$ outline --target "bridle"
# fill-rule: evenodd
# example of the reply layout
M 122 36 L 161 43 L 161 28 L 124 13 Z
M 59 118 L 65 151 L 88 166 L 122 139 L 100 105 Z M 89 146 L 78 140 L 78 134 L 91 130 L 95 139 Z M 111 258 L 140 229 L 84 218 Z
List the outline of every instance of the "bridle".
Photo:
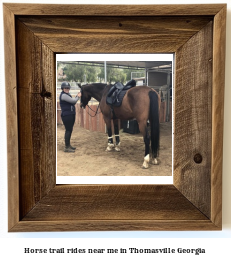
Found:
M 94 117 L 98 114 L 103 113 L 100 111 L 99 113 L 98 110 L 100 105 L 100 101 L 99 104 L 97 107 L 96 111 L 93 110 L 88 104 L 86 105 L 89 109 L 95 113 L 95 115 L 91 115 L 88 111 L 85 112 L 87 112 L 89 116 Z M 81 98 L 83 94 L 83 89 L 81 87 Z
M 87 110 L 87 112 L 89 116 L 94 117 L 98 114 L 103 113 L 100 111 L 99 113 L 98 111 L 100 104 L 99 102 L 99 106 L 98 104 L 96 111 L 94 111 L 88 104 L 85 106 L 89 106 L 88 107 L 91 111 L 95 112 L 95 113 L 96 114 L 92 116 Z

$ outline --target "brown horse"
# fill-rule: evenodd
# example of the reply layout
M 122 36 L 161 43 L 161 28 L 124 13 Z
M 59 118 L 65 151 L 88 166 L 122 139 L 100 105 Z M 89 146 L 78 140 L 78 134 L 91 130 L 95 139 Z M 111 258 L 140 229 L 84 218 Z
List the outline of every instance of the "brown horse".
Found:
M 107 104 L 106 101 L 107 94 L 111 87 L 111 85 L 107 85 L 102 83 L 95 83 L 80 86 L 82 94 L 81 99 L 81 107 L 84 109 L 92 97 L 93 97 L 100 102 L 99 106 L 104 118 L 105 123 L 107 127 L 108 133 L 108 145 L 106 151 L 110 151 L 114 149 L 117 151 L 120 151 L 120 141 L 118 123 L 118 119 L 125 120 L 130 120 L 135 118 L 138 121 L 139 129 L 143 137 L 145 145 L 145 150 L 144 161 L 142 167 L 144 168 L 148 168 L 148 164 L 150 160 L 149 154 L 150 148 L 149 149 L 151 139 L 152 163 L 154 164 L 158 164 L 157 158 L 159 150 L 159 115 L 160 97 L 156 91 L 147 86 L 137 86 L 132 88 L 127 91 L 123 99 L 122 103 L 120 107 L 113 107 Z M 115 139 L 116 141 L 114 146 L 112 134 L 111 120 L 113 120 Z M 149 119 L 149 124 L 147 123 Z

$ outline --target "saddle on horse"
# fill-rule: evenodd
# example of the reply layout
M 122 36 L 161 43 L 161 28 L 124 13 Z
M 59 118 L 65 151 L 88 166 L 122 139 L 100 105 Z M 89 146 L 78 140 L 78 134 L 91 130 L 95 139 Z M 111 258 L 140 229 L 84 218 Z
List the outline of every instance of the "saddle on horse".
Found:
M 110 89 L 106 98 L 106 102 L 108 105 L 112 105 L 116 107 L 117 107 L 121 106 L 123 98 L 128 90 L 131 88 L 136 86 L 136 81 L 132 79 L 132 80 L 128 82 L 125 86 L 120 82 L 115 83 Z

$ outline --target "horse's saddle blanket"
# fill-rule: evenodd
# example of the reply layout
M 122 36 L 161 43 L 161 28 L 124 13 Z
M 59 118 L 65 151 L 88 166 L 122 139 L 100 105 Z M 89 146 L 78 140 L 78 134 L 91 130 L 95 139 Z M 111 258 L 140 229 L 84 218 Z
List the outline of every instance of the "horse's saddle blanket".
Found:
M 115 83 L 110 89 L 106 98 L 106 102 L 109 106 L 110 105 L 117 107 L 121 106 L 123 99 L 128 89 L 129 90 L 131 88 L 136 86 L 136 81 L 134 80 L 130 80 L 125 86 L 120 82 Z

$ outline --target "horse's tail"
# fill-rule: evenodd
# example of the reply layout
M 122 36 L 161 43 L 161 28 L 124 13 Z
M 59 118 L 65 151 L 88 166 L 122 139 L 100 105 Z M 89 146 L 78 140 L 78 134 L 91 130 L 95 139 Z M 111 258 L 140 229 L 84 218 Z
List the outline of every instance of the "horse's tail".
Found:
M 150 111 L 149 118 L 151 130 L 151 145 L 152 157 L 156 159 L 159 153 L 159 99 L 158 95 L 155 91 L 151 91 L 149 92 L 150 104 Z

